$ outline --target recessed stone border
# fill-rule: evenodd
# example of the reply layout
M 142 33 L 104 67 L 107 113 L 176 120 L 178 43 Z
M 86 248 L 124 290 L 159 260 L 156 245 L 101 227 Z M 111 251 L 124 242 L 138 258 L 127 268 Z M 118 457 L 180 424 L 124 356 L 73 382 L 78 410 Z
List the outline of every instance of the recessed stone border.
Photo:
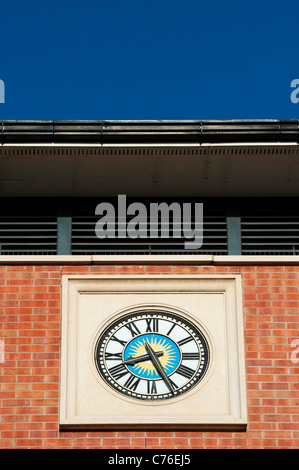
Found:
M 62 322 L 60 404 L 60 429 L 200 429 L 245 430 L 247 423 L 247 412 L 244 335 L 241 275 L 120 275 L 116 276 L 90 275 L 63 275 L 62 280 Z M 102 330 L 110 320 L 128 309 L 145 306 L 153 303 L 157 308 L 178 309 L 183 312 L 196 323 L 202 326 L 210 339 L 212 351 L 212 361 L 206 376 L 199 386 L 181 399 L 158 406 L 121 397 L 98 379 L 92 362 L 91 346 L 94 342 L 95 333 Z

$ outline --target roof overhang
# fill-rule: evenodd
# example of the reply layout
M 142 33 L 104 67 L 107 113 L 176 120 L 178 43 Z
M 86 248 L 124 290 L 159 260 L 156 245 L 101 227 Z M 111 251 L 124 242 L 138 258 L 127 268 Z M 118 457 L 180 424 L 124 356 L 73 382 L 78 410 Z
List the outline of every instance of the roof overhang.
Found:
M 0 197 L 108 197 L 120 194 L 138 197 L 275 197 L 299 196 L 299 121 L 289 121 L 154 121 L 85 121 L 81 122 L 51 121 L 6 121 L 1 123 L 0 162 Z

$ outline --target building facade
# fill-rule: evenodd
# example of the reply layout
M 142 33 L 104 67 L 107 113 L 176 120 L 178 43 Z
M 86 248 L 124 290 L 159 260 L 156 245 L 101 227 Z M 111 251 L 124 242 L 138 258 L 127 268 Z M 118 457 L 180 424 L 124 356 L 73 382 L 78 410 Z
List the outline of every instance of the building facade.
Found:
M 77 122 L 6 122 L 1 122 L 0 173 L 0 318 L 1 322 L 0 447 L 5 448 L 191 449 L 196 448 L 297 448 L 299 444 L 299 229 L 298 196 L 299 161 L 297 121 Z M 150 225 L 149 209 L 153 203 L 182 209 L 191 207 L 189 238 L 195 234 L 195 204 L 203 204 L 202 244 L 186 249 L 181 212 L 168 212 L 168 232 L 163 234 L 160 218 L 154 236 L 141 224 Z M 115 208 L 115 216 L 119 214 L 119 195 L 125 197 L 125 226 L 122 218 L 107 217 L 107 208 Z M 102 237 L 96 236 L 96 223 L 102 219 Z M 101 203 L 106 203 L 106 211 L 98 211 Z M 173 357 L 166 361 L 171 347 Z

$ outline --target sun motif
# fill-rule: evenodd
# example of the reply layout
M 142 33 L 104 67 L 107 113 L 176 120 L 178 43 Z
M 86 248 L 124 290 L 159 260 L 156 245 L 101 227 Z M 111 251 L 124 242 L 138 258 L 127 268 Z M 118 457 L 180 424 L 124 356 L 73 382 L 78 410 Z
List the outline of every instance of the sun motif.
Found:
M 163 356 L 159 357 L 159 361 L 166 372 L 172 371 L 177 361 L 177 353 L 174 348 L 172 344 L 166 338 L 148 335 L 148 336 L 140 338 L 131 345 L 130 350 L 130 357 L 138 357 L 147 354 L 145 343 L 149 344 L 155 352 L 163 351 Z M 151 361 L 147 360 L 139 363 L 136 363 L 133 368 L 133 371 L 139 375 L 141 375 L 146 378 L 151 378 L 157 375 L 155 367 Z

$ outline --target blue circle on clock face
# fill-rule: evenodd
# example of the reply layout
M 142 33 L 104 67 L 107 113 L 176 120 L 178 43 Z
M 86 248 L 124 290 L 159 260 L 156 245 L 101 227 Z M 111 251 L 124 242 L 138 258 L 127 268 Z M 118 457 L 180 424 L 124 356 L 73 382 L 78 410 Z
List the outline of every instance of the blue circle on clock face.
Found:
M 155 353 L 159 353 L 158 358 L 160 363 L 167 375 L 172 374 L 180 364 L 181 356 L 179 348 L 174 341 L 164 335 L 153 333 L 146 333 L 133 338 L 126 346 L 124 352 L 124 360 L 145 355 L 147 351 L 145 347 L 145 343 L 149 344 Z M 157 371 L 150 358 L 144 361 L 135 363 L 135 365 L 127 365 L 128 369 L 139 378 L 151 380 L 157 380 L 161 378 L 160 374 Z

